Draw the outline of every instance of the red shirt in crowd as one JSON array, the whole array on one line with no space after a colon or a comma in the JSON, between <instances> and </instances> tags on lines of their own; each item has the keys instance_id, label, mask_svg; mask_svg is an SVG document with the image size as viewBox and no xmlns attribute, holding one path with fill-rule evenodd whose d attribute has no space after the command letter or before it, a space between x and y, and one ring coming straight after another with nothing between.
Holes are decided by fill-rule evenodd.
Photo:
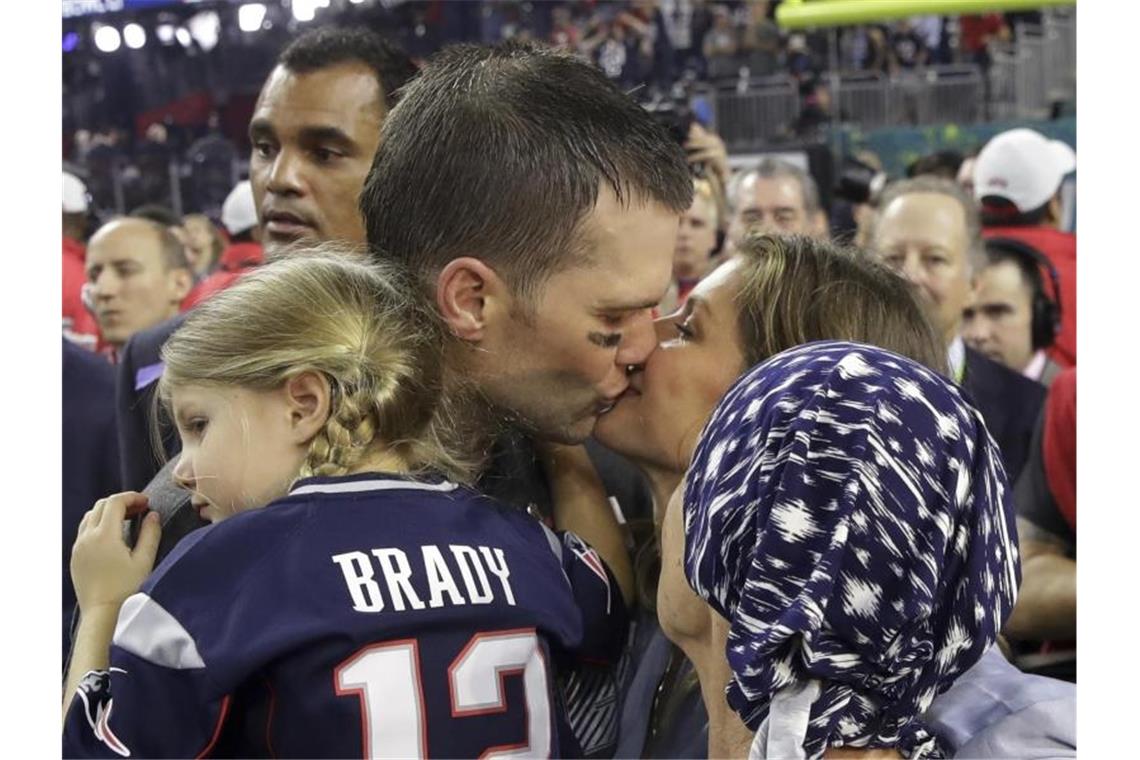
<instances>
[{"instance_id":1,"label":"red shirt in crowd","mask_svg":"<svg viewBox=\"0 0 1140 760\"><path fill-rule=\"evenodd\" d=\"M979 15L962 15L959 20L960 39L961 48L968 53L974 53L983 49L988 38L997 35L1004 24L1003 16L998 13Z\"/></svg>"},{"instance_id":2,"label":"red shirt in crowd","mask_svg":"<svg viewBox=\"0 0 1140 760\"><path fill-rule=\"evenodd\" d=\"M1076 527L1076 368L1060 372L1051 385L1045 402L1042 450L1044 468L1049 489L1057 504L1058 508L1075 535Z\"/></svg>"},{"instance_id":3,"label":"red shirt in crowd","mask_svg":"<svg viewBox=\"0 0 1140 760\"><path fill-rule=\"evenodd\" d=\"M181 307L182 311L186 311L216 293L227 288L248 271L264 262L264 252L260 243L254 242L231 243L223 252L219 261L219 267L195 286L182 302Z\"/></svg>"},{"instance_id":4,"label":"red shirt in crowd","mask_svg":"<svg viewBox=\"0 0 1140 760\"><path fill-rule=\"evenodd\" d=\"M91 349L95 349L99 341L99 332L98 325L94 317L84 306L82 300L82 287L86 283L85 260L85 247L80 241L64 236L63 240L62 269L62 285L63 329L66 337Z\"/></svg>"},{"instance_id":5,"label":"red shirt in crowd","mask_svg":"<svg viewBox=\"0 0 1140 760\"><path fill-rule=\"evenodd\" d=\"M1006 237L1018 240L1031 246L1047 257L1057 271L1060 287L1061 327L1054 343L1046 352L1052 359L1064 368L1075 366L1077 361L1076 329L1077 303L1076 292L1077 288L1076 235L1050 227L1038 226L1012 226L1008 227L988 227L983 230L984 237ZM1045 276L1045 287L1052 297L1052 283Z\"/></svg>"}]
</instances>

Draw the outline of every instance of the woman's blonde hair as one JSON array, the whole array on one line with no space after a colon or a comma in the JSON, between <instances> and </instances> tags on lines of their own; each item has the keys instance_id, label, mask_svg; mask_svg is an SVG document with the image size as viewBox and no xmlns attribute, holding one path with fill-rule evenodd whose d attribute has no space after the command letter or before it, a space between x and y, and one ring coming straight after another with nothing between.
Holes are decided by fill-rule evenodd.
<instances>
[{"instance_id":1,"label":"woman's blonde hair","mask_svg":"<svg viewBox=\"0 0 1140 760\"><path fill-rule=\"evenodd\" d=\"M226 385L258 390L278 389L287 379L307 371L325 376L331 388L329 420L312 442L299 476L345 474L376 441L403 457L412 471L436 470L461 483L470 481L470 464L439 441L445 432L439 420L442 377L442 326L418 294L410 275L398 265L365 262L337 243L323 243L259 268L197 307L162 348L165 367L157 396L169 406L171 390L187 385Z\"/></svg>"},{"instance_id":2,"label":"woman's blonde hair","mask_svg":"<svg viewBox=\"0 0 1140 760\"><path fill-rule=\"evenodd\" d=\"M945 375L947 355L915 294L913 287L903 278L858 249L800 236L753 235L746 238L736 251L743 260L742 285L736 297L742 351L749 368L785 350L816 340L847 340L881 347L912 359Z\"/></svg>"}]
</instances>

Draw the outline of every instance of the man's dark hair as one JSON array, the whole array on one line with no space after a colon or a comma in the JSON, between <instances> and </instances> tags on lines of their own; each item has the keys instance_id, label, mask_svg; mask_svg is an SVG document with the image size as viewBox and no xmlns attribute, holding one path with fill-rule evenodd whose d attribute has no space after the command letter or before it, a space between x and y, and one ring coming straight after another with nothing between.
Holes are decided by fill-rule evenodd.
<instances>
[{"instance_id":1,"label":"man's dark hair","mask_svg":"<svg viewBox=\"0 0 1140 760\"><path fill-rule=\"evenodd\" d=\"M304 33L291 42L278 56L277 63L292 72L303 74L344 63L360 62L372 69L380 85L387 110L392 109L398 101L400 89L417 73L417 68L409 56L400 48L375 33L363 28L322 27Z\"/></svg>"},{"instance_id":2,"label":"man's dark hair","mask_svg":"<svg viewBox=\"0 0 1140 760\"><path fill-rule=\"evenodd\" d=\"M164 227L180 227L182 222L181 218L177 215L168 207L158 204L151 203L139 206L129 212L128 216L135 218L146 219Z\"/></svg>"},{"instance_id":3,"label":"man's dark hair","mask_svg":"<svg viewBox=\"0 0 1140 760\"><path fill-rule=\"evenodd\" d=\"M942 150L921 157L913 162L907 167L906 174L908 178L926 175L932 175L946 178L952 180L956 180L958 172L965 158L963 154L955 150Z\"/></svg>"},{"instance_id":4,"label":"man's dark hair","mask_svg":"<svg viewBox=\"0 0 1140 760\"><path fill-rule=\"evenodd\" d=\"M1028 255L1018 253L1002 246L986 244L984 248L985 263L987 267L1009 262L1015 264L1021 274L1023 281L1029 286L1032 299L1041 296L1049 297L1045 286L1040 264Z\"/></svg>"},{"instance_id":5,"label":"man's dark hair","mask_svg":"<svg viewBox=\"0 0 1140 760\"><path fill-rule=\"evenodd\" d=\"M983 226L1036 226L1044 222L1048 213L1049 201L1034 209L1024 212L1020 211L1014 203L1003 197L994 195L986 195L981 200L981 218Z\"/></svg>"},{"instance_id":6,"label":"man's dark hair","mask_svg":"<svg viewBox=\"0 0 1140 760\"><path fill-rule=\"evenodd\" d=\"M424 281L453 259L468 254L486 261L527 301L550 275L589 258L577 236L580 221L595 207L602 184L611 188L622 205L654 201L681 215L692 204L693 184L683 151L661 124L591 65L561 53L511 41L494 47L455 45L440 52L405 90L400 105L384 120L379 148L359 200L372 255L409 264Z\"/></svg>"}]
</instances>

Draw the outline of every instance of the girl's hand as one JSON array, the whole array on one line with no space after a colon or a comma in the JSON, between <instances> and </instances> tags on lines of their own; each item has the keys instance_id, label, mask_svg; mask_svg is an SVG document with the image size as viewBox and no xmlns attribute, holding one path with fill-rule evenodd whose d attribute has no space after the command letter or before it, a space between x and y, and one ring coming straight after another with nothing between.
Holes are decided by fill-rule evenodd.
<instances>
[{"instance_id":1,"label":"girl's hand","mask_svg":"<svg viewBox=\"0 0 1140 760\"><path fill-rule=\"evenodd\" d=\"M124 492L99 500L81 521L71 557L70 568L77 599L81 612L85 614L96 608L118 609L127 598L136 592L153 567L161 533L158 514L152 512L145 516L135 549L131 550L123 540L123 520L147 509L147 495L136 492Z\"/></svg>"}]
</instances>

